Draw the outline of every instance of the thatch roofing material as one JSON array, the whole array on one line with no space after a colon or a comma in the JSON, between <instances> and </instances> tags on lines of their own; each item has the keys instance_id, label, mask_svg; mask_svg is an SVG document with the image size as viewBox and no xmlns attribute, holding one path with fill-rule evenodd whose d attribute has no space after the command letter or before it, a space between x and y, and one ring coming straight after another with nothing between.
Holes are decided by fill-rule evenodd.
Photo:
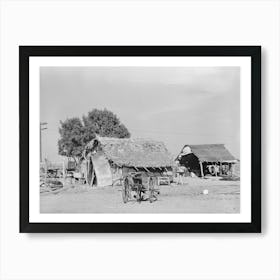
<instances>
[{"instance_id":1,"label":"thatch roofing material","mask_svg":"<svg viewBox=\"0 0 280 280\"><path fill-rule=\"evenodd\" d=\"M171 154L168 151L164 144L164 143L158 141L143 139L122 138L118 138L100 137L98 136L88 143L86 148L88 151L96 149L97 145L101 148L108 160L110 160L114 163L120 166L152 168L169 167L174 165Z\"/></svg>"},{"instance_id":2,"label":"thatch roofing material","mask_svg":"<svg viewBox=\"0 0 280 280\"><path fill-rule=\"evenodd\" d=\"M231 153L227 150L223 144L206 144L202 145L188 145L191 149L192 153L196 155L199 159L200 161L211 162L227 162L236 161L236 160Z\"/></svg>"}]
</instances>

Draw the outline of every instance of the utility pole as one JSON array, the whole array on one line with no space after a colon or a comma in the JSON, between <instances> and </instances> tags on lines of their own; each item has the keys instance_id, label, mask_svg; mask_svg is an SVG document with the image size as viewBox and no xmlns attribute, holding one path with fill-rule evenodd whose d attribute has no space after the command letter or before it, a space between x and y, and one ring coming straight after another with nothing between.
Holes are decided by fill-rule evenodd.
<instances>
[{"instance_id":1,"label":"utility pole","mask_svg":"<svg viewBox=\"0 0 280 280\"><path fill-rule=\"evenodd\" d=\"M42 130L46 130L48 128L46 127L48 123L44 122L40 122L40 164L42 161Z\"/></svg>"}]
</instances>

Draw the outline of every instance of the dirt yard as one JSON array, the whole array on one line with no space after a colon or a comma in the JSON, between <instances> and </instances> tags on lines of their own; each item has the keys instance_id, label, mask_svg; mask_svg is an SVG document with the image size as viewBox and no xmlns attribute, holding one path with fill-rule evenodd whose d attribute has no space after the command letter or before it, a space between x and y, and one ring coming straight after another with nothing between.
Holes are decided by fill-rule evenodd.
<instances>
[{"instance_id":1,"label":"dirt yard","mask_svg":"<svg viewBox=\"0 0 280 280\"><path fill-rule=\"evenodd\" d=\"M151 203L148 201L143 201L139 203L134 200L129 201L125 205L122 200L121 186L96 188L90 188L84 185L70 185L54 192L45 192L40 194L40 207L41 213L239 213L240 209L240 181L223 181L212 179L207 179L189 178L184 185L180 185L160 186L160 194L157 201ZM203 194L203 190L208 190L208 194Z\"/></svg>"}]
</instances>

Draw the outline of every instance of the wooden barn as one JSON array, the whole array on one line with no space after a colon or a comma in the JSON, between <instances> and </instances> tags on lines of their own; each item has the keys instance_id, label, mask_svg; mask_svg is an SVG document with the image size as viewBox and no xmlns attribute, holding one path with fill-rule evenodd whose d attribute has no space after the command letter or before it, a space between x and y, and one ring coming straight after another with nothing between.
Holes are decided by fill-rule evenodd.
<instances>
[{"instance_id":1,"label":"wooden barn","mask_svg":"<svg viewBox=\"0 0 280 280\"><path fill-rule=\"evenodd\" d=\"M233 174L234 165L238 162L236 158L229 152L223 144L206 144L202 145L185 145L176 159L181 164L179 165L185 166L188 171L189 172L196 175L196 176L203 177L206 175L219 176L232 176Z\"/></svg>"},{"instance_id":2,"label":"wooden barn","mask_svg":"<svg viewBox=\"0 0 280 280\"><path fill-rule=\"evenodd\" d=\"M142 139L100 137L98 136L90 141L87 145L84 152L84 161L86 168L86 173L85 175L87 183L91 186L109 186L119 182L122 176L132 171L143 171L155 173L159 173L171 171L174 164L171 156L164 144L164 143L152 140Z\"/></svg>"}]
</instances>

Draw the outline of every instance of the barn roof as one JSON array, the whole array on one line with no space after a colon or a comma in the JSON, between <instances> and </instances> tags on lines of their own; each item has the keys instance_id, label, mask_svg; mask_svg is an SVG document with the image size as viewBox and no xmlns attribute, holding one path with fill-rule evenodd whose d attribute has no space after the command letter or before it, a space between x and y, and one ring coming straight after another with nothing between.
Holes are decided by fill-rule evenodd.
<instances>
[{"instance_id":1,"label":"barn roof","mask_svg":"<svg viewBox=\"0 0 280 280\"><path fill-rule=\"evenodd\" d=\"M237 159L225 148L224 144L205 144L201 145L186 145L185 147L187 146L191 148L192 153L198 157L200 161L213 162L227 162L234 161Z\"/></svg>"},{"instance_id":2,"label":"barn roof","mask_svg":"<svg viewBox=\"0 0 280 280\"><path fill-rule=\"evenodd\" d=\"M99 146L107 158L116 164L120 166L124 166L143 167L147 168L150 167L169 167L174 165L171 154L168 151L163 142L145 139L121 138L116 138L102 137L98 136L87 144L86 149L87 153L93 151Z\"/></svg>"}]
</instances>

